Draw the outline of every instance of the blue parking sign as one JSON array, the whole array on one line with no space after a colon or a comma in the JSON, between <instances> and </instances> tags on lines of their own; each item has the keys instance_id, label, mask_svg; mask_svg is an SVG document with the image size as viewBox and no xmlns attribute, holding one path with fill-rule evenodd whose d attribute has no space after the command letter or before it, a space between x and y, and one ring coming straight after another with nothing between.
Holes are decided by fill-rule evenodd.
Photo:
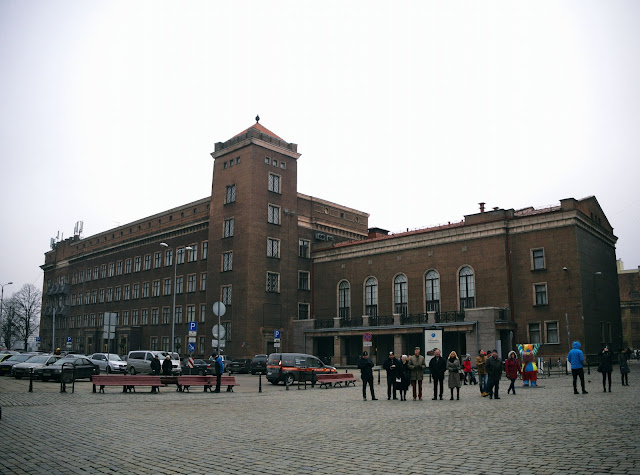
<instances>
[{"instance_id":1,"label":"blue parking sign","mask_svg":"<svg viewBox=\"0 0 640 475\"><path fill-rule=\"evenodd\" d=\"M72 343L72 338L71 336L67 336L66 341L68 343Z\"/></svg>"},{"instance_id":2,"label":"blue parking sign","mask_svg":"<svg viewBox=\"0 0 640 475\"><path fill-rule=\"evenodd\" d=\"M191 342L189 343L187 348L188 352L195 352L195 343Z\"/></svg>"},{"instance_id":3,"label":"blue parking sign","mask_svg":"<svg viewBox=\"0 0 640 475\"><path fill-rule=\"evenodd\" d=\"M281 336L281 331L279 330L274 330L274 339L279 339Z\"/></svg>"},{"instance_id":4,"label":"blue parking sign","mask_svg":"<svg viewBox=\"0 0 640 475\"><path fill-rule=\"evenodd\" d=\"M197 322L195 321L191 321L189 322L188 323L188 327L189 331L197 331Z\"/></svg>"}]
</instances>

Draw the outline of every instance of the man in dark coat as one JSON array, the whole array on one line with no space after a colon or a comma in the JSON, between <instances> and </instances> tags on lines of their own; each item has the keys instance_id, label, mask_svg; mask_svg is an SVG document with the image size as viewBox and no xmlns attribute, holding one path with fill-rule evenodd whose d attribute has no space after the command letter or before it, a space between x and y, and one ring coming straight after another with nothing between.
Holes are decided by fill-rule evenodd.
<instances>
[{"instance_id":1,"label":"man in dark coat","mask_svg":"<svg viewBox=\"0 0 640 475\"><path fill-rule=\"evenodd\" d=\"M436 349L434 356L429 363L429 367L433 382L434 386L434 396L431 400L437 400L438 396L438 385L440 386L439 397L442 401L443 395L443 383L446 370L446 361L441 355L440 349Z\"/></svg>"},{"instance_id":2,"label":"man in dark coat","mask_svg":"<svg viewBox=\"0 0 640 475\"><path fill-rule=\"evenodd\" d=\"M152 373L152 375L160 375L161 367L161 363L160 363L158 355L155 355L154 359L151 361L150 365Z\"/></svg>"},{"instance_id":3,"label":"man in dark coat","mask_svg":"<svg viewBox=\"0 0 640 475\"><path fill-rule=\"evenodd\" d=\"M164 360L162 364L162 372L164 376L170 376L172 371L172 364L170 355L167 355Z\"/></svg>"},{"instance_id":4,"label":"man in dark coat","mask_svg":"<svg viewBox=\"0 0 640 475\"><path fill-rule=\"evenodd\" d=\"M491 357L487 359L486 364L486 369L488 377L488 391L490 399L493 399L495 395L495 399L500 399L499 395L498 395L500 378L501 378L503 366L502 361L498 356L497 350L494 349L491 354Z\"/></svg>"},{"instance_id":5,"label":"man in dark coat","mask_svg":"<svg viewBox=\"0 0 640 475\"><path fill-rule=\"evenodd\" d=\"M371 400L377 400L375 397L373 379L373 370L374 364L372 360L368 357L368 352L364 351L358 362L358 368L361 372L363 399L366 400L366 388L367 384L370 386Z\"/></svg>"},{"instance_id":6,"label":"man in dark coat","mask_svg":"<svg viewBox=\"0 0 640 475\"><path fill-rule=\"evenodd\" d=\"M393 399L396 400L397 398L397 393L395 383L396 377L398 377L398 373L397 369L401 363L395 358L393 350L389 354L389 358L383 363L383 367L386 371L387 377L387 386L388 400L391 399L392 389L393 391Z\"/></svg>"}]
</instances>

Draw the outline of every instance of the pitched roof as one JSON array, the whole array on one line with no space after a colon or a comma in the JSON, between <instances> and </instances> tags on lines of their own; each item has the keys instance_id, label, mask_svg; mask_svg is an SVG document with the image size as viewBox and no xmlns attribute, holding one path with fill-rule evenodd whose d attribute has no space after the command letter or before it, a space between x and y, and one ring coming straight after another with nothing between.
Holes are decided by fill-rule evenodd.
<instances>
[{"instance_id":1,"label":"pitched roof","mask_svg":"<svg viewBox=\"0 0 640 475\"><path fill-rule=\"evenodd\" d=\"M263 126L258 122L257 122L250 127L237 134L233 138L246 133L246 132L252 128L256 129L262 133L268 135L281 141L286 142L286 141L265 127Z\"/></svg>"}]
</instances>

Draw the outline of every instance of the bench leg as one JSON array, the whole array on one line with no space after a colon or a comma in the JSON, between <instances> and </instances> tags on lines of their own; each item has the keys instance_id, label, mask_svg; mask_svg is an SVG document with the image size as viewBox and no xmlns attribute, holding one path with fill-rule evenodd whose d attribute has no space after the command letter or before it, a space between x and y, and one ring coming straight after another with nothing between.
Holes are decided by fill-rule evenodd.
<instances>
[{"instance_id":1,"label":"bench leg","mask_svg":"<svg viewBox=\"0 0 640 475\"><path fill-rule=\"evenodd\" d=\"M93 384L93 388L92 392L95 393L96 393L96 386L97 385Z\"/></svg>"},{"instance_id":2,"label":"bench leg","mask_svg":"<svg viewBox=\"0 0 640 475\"><path fill-rule=\"evenodd\" d=\"M233 386L228 386L227 391L228 392L233 392Z\"/></svg>"},{"instance_id":3,"label":"bench leg","mask_svg":"<svg viewBox=\"0 0 640 475\"><path fill-rule=\"evenodd\" d=\"M128 391L129 389L129 387L125 385L124 387L123 385L123 389L122 392L124 393Z\"/></svg>"},{"instance_id":4,"label":"bench leg","mask_svg":"<svg viewBox=\"0 0 640 475\"><path fill-rule=\"evenodd\" d=\"M99 392L104 394L104 390L105 386L103 385L101 385L99 391Z\"/></svg>"}]
</instances>

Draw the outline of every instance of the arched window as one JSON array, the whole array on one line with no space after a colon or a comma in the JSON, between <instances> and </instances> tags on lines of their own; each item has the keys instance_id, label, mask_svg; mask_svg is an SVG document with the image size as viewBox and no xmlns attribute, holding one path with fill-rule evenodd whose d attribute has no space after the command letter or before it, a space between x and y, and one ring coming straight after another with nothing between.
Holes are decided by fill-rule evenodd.
<instances>
[{"instance_id":1,"label":"arched window","mask_svg":"<svg viewBox=\"0 0 640 475\"><path fill-rule=\"evenodd\" d=\"M350 286L348 281L341 281L339 284L339 318L350 319Z\"/></svg>"},{"instance_id":2,"label":"arched window","mask_svg":"<svg viewBox=\"0 0 640 475\"><path fill-rule=\"evenodd\" d=\"M434 270L431 270L426 273L425 278L426 311L431 311L440 312L440 297L439 276L438 272Z\"/></svg>"},{"instance_id":3,"label":"arched window","mask_svg":"<svg viewBox=\"0 0 640 475\"><path fill-rule=\"evenodd\" d=\"M407 315L407 279L404 274L400 274L395 277L394 282L394 310L396 314Z\"/></svg>"},{"instance_id":4,"label":"arched window","mask_svg":"<svg viewBox=\"0 0 640 475\"><path fill-rule=\"evenodd\" d=\"M466 308L475 308L475 287L473 270L470 267L466 266L459 271L459 288L460 306L460 310L464 310Z\"/></svg>"},{"instance_id":5,"label":"arched window","mask_svg":"<svg viewBox=\"0 0 640 475\"><path fill-rule=\"evenodd\" d=\"M366 280L365 285L365 314L373 317L377 316L378 304L378 283L376 277L371 277Z\"/></svg>"}]
</instances>

